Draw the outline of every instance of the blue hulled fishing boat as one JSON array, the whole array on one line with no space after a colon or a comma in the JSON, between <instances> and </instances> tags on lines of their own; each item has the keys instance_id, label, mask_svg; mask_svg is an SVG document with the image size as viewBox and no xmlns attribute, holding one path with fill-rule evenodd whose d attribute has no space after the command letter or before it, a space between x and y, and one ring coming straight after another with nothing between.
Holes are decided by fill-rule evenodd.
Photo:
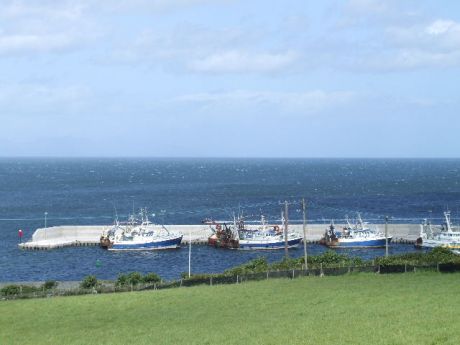
<instances>
[{"instance_id":1,"label":"blue hulled fishing boat","mask_svg":"<svg viewBox=\"0 0 460 345\"><path fill-rule=\"evenodd\" d=\"M333 222L331 224L326 231L320 243L332 248L345 247L351 248L358 247L385 247L387 240L390 244L392 237L390 236L386 237L384 233L379 232L377 228L373 229L369 228L366 223L363 222L359 213L355 224L351 225L347 218L347 226L343 228L343 231L337 231Z\"/></svg>"},{"instance_id":2,"label":"blue hulled fishing boat","mask_svg":"<svg viewBox=\"0 0 460 345\"><path fill-rule=\"evenodd\" d=\"M243 250L266 250L285 249L285 241L284 230L278 226L269 226L267 225L264 217L262 215L261 220L261 225L254 229L243 227L238 230L239 238L239 245L238 249ZM289 233L287 236L288 248L298 247L302 241L302 237L294 233Z\"/></svg>"},{"instance_id":3,"label":"blue hulled fishing boat","mask_svg":"<svg viewBox=\"0 0 460 345\"><path fill-rule=\"evenodd\" d=\"M130 223L122 226L117 222L108 232L101 237L101 245L109 250L149 250L172 249L180 247L183 236L182 234L169 232L167 228L162 225L153 224L149 221L146 209L142 209L140 214L141 216L141 222L136 222L132 217Z\"/></svg>"},{"instance_id":4,"label":"blue hulled fishing boat","mask_svg":"<svg viewBox=\"0 0 460 345\"><path fill-rule=\"evenodd\" d=\"M268 225L264 216L261 216L261 224L257 226L246 226L243 216L239 216L237 220L235 217L232 225L230 222L217 222L210 220L202 221L209 225L213 233L208 239L208 245L219 248L246 250L273 250L285 248L285 243L284 230L277 225ZM288 248L293 248L299 246L303 238L294 233L288 233Z\"/></svg>"}]
</instances>

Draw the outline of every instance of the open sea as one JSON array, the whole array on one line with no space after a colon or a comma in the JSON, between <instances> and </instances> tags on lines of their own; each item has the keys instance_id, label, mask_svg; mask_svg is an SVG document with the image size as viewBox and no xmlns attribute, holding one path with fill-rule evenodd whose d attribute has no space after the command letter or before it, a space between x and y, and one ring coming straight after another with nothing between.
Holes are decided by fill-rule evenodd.
<instances>
[{"instance_id":1,"label":"open sea","mask_svg":"<svg viewBox=\"0 0 460 345\"><path fill-rule=\"evenodd\" d=\"M279 221L282 201L287 200L293 203L290 209L290 222L300 222L302 216L298 202L304 196L308 203L308 217L310 222L320 223L343 219L347 214L352 216L359 210L366 221L382 223L385 215L391 216L394 223L418 223L424 218L430 218L435 222L441 222L442 212L450 208L454 223L458 223L460 212L460 159L127 159L45 159L1 158L0 163L0 281L69 280L80 280L88 274L94 274L101 279L112 279L122 272L156 272L166 279L176 278L188 269L188 252L186 248L169 251L151 252L109 252L96 247L67 248L49 251L22 251L17 248L17 231L22 228L28 240L35 229L44 226L44 212L48 212L47 226L59 225L112 224L116 212L120 220L127 217L133 208L147 207L157 223L174 224L199 224L203 218L227 219L240 210L258 220L261 212L273 221ZM262 255L273 261L282 259L284 251L250 252L219 250L205 246L192 246L192 272L218 272ZM341 250L367 258L384 255L382 249ZM411 245L393 245L390 249L391 254L415 250ZM325 249L318 245L311 245L308 250L312 254L322 253ZM303 249L290 250L290 255L297 257L303 255Z\"/></svg>"}]
</instances>

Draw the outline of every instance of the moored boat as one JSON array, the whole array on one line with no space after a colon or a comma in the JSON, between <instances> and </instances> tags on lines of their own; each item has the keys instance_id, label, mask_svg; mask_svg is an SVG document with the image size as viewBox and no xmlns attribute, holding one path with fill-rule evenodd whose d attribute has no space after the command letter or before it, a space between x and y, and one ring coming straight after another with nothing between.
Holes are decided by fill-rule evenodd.
<instances>
[{"instance_id":1,"label":"moored boat","mask_svg":"<svg viewBox=\"0 0 460 345\"><path fill-rule=\"evenodd\" d=\"M254 227L249 227L245 225L244 218L240 217L230 225L224 222L220 223L209 220L205 223L209 224L213 233L208 239L208 245L220 248L247 250L262 250L285 249L285 243L284 232L278 225L268 225L264 216L261 216L261 225ZM293 248L299 246L303 238L293 233L288 233L288 248Z\"/></svg>"},{"instance_id":2,"label":"moored boat","mask_svg":"<svg viewBox=\"0 0 460 345\"><path fill-rule=\"evenodd\" d=\"M202 222L210 225L210 228L213 233L208 239L208 245L218 248L236 249L239 245L238 232L235 227L224 222L220 223L215 221L209 220Z\"/></svg>"},{"instance_id":3,"label":"moored boat","mask_svg":"<svg viewBox=\"0 0 460 345\"><path fill-rule=\"evenodd\" d=\"M239 238L239 245L238 249L243 250L267 250L284 249L286 246L284 231L282 228L277 225L269 225L267 224L264 216L261 216L261 225L254 229L243 227L238 230ZM302 237L294 233L287 233L287 248L293 248L298 247L302 241Z\"/></svg>"},{"instance_id":4,"label":"moored boat","mask_svg":"<svg viewBox=\"0 0 460 345\"><path fill-rule=\"evenodd\" d=\"M379 232L377 228L371 229L367 224L362 221L360 214L358 216L356 223L352 226L347 219L347 226L341 231L337 231L333 220L331 223L320 242L320 243L332 248L340 248L345 247L349 248L362 247L384 247L391 242L392 236L386 236L383 233Z\"/></svg>"},{"instance_id":5,"label":"moored boat","mask_svg":"<svg viewBox=\"0 0 460 345\"><path fill-rule=\"evenodd\" d=\"M433 228L430 222L426 220L421 226L420 231L420 236L416 241L415 246L420 248L424 248L445 247L451 249L460 249L460 229L453 229L451 222L450 211L444 212L444 217L445 221L443 225L438 229Z\"/></svg>"},{"instance_id":6,"label":"moored boat","mask_svg":"<svg viewBox=\"0 0 460 345\"><path fill-rule=\"evenodd\" d=\"M145 209L141 210L141 211L141 220L139 224L132 222L132 225L122 226L117 222L108 232L101 237L101 246L110 250L150 250L171 249L180 247L183 236L182 234L169 232L167 228L162 225L153 224L148 219L147 213Z\"/></svg>"}]
</instances>

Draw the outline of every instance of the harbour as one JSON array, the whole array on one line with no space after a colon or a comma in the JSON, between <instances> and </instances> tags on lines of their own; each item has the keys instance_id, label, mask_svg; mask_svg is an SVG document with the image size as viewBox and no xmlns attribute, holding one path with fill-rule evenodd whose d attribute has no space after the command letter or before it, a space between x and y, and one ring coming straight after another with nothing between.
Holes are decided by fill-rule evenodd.
<instances>
[{"instance_id":1,"label":"harbour","mask_svg":"<svg viewBox=\"0 0 460 345\"><path fill-rule=\"evenodd\" d=\"M18 247L25 250L47 250L68 247L99 246L101 236L110 229L110 226L104 225L67 225L65 226L55 226L47 228L38 228L33 234L30 240L23 243L18 244ZM208 225L167 225L168 229L175 232L181 232L184 236L181 242L186 246L190 241L195 245L204 245L208 243L208 238L213 233ZM420 233L420 225L414 224L390 224L389 231L393 237L392 243L410 244L414 244ZM306 239L307 243L318 244L327 226L326 224L310 224L307 229L307 235ZM289 226L291 231L299 235L303 233L302 224L291 224ZM336 224L339 228L345 226L345 224ZM378 224L383 230L384 224Z\"/></svg>"},{"instance_id":2,"label":"harbour","mask_svg":"<svg viewBox=\"0 0 460 345\"><path fill-rule=\"evenodd\" d=\"M0 219L0 281L43 281L49 279L63 281L77 281L91 273L102 279L115 279L120 272L156 272L166 279L176 279L188 269L188 241L192 239L192 271L199 273L216 273L261 256L272 262L281 260L285 254L283 250L228 250L214 248L206 245L211 232L209 225L200 223L206 218L231 221L233 213L244 212L250 226L264 214L271 225L281 225L280 213L285 199L289 200L289 231L302 236L302 210L299 202L304 196L307 204L307 242L309 255L321 254L329 249L318 243L332 220L339 231L346 225L345 216L354 217L359 210L366 222L384 232L384 218L389 215L388 233L393 237L389 247L389 254L399 254L420 251L414 245L425 219L437 226L443 223L443 212L449 206L454 227L459 223L459 203L456 171L460 171L460 160L397 160L233 159L187 159L181 160L159 159L98 159L40 160L25 159L21 160L3 160L0 169L1 178ZM109 251L99 248L101 234L112 227L117 216L120 221L126 221L134 206L134 211L147 206L151 221L183 235L181 248L157 251ZM367 259L386 255L384 248L335 248L335 250ZM304 255L301 246L289 250L289 256L295 259ZM18 229L23 230L22 245L18 236Z\"/></svg>"}]
</instances>

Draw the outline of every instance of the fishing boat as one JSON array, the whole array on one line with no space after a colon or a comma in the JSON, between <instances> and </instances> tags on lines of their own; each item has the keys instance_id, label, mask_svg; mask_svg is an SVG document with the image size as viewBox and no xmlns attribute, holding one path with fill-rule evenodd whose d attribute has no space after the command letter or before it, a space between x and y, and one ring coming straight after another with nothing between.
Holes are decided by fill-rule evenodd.
<instances>
[{"instance_id":1,"label":"fishing boat","mask_svg":"<svg viewBox=\"0 0 460 345\"><path fill-rule=\"evenodd\" d=\"M278 225L268 225L264 216L261 216L261 221L259 226L252 227L245 224L243 217L235 218L233 224L226 222L218 222L207 220L213 233L208 239L208 245L218 248L236 249L245 250L262 250L285 249L285 243L284 232ZM302 240L302 237L292 233L288 233L288 248L298 247Z\"/></svg>"},{"instance_id":2,"label":"fishing boat","mask_svg":"<svg viewBox=\"0 0 460 345\"><path fill-rule=\"evenodd\" d=\"M141 209L141 219L139 222L132 220L126 225L122 225L117 222L107 233L102 235L100 243L102 247L111 250L150 250L171 249L180 247L183 236L182 234L170 232L164 225L160 225L154 224L149 221L146 209Z\"/></svg>"},{"instance_id":3,"label":"fishing boat","mask_svg":"<svg viewBox=\"0 0 460 345\"><path fill-rule=\"evenodd\" d=\"M384 247L391 242L392 236L387 236L387 237L376 228L372 230L365 222L364 223L359 213L355 224L352 226L347 218L347 225L340 231L336 230L333 220L330 225L326 230L324 236L321 240L320 243L332 248L340 248L344 247L348 248L363 247Z\"/></svg>"},{"instance_id":4,"label":"fishing boat","mask_svg":"<svg viewBox=\"0 0 460 345\"><path fill-rule=\"evenodd\" d=\"M277 225L272 226L268 225L264 216L261 216L261 225L254 229L243 227L238 230L239 238L239 245L238 249L243 250L267 250L284 249L286 245L284 230ZM302 241L302 237L294 233L287 233L287 248L293 248L298 247Z\"/></svg>"},{"instance_id":5,"label":"fishing boat","mask_svg":"<svg viewBox=\"0 0 460 345\"><path fill-rule=\"evenodd\" d=\"M211 220L206 220L202 223L209 224L210 228L213 233L208 239L208 245L213 247L220 248L237 249L239 246L239 241L238 232L234 225L230 225L225 222L218 222Z\"/></svg>"},{"instance_id":6,"label":"fishing boat","mask_svg":"<svg viewBox=\"0 0 460 345\"><path fill-rule=\"evenodd\" d=\"M444 212L444 217L445 221L440 228L434 229L429 221L425 220L420 229L420 236L416 241L415 246L420 248L424 248L445 247L451 249L460 249L460 229L453 229L451 222L450 211Z\"/></svg>"}]
</instances>

